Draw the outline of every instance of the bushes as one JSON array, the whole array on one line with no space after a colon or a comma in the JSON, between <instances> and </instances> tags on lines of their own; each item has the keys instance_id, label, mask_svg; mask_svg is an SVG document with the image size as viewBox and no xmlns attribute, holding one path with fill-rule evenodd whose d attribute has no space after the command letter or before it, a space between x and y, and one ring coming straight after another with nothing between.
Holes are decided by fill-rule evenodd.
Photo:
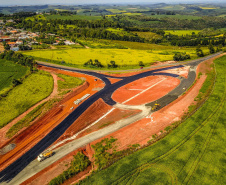
<instances>
[{"instance_id":1,"label":"bushes","mask_svg":"<svg viewBox=\"0 0 226 185\"><path fill-rule=\"evenodd\" d=\"M208 48L210 53L211 54L215 53L215 50L212 44L209 44Z\"/></svg>"},{"instance_id":2,"label":"bushes","mask_svg":"<svg viewBox=\"0 0 226 185\"><path fill-rule=\"evenodd\" d=\"M48 185L59 185L63 183L68 179L74 176L80 172L85 170L90 164L91 163L88 158L88 157L83 154L80 152L77 153L77 154L73 156L74 158L75 159L71 162L70 167L61 174L50 181Z\"/></svg>"},{"instance_id":3,"label":"bushes","mask_svg":"<svg viewBox=\"0 0 226 185\"><path fill-rule=\"evenodd\" d=\"M108 150L113 149L114 149L114 142L118 139L116 139L112 137L110 139L108 138L104 139L100 142L94 145L92 145L93 150L94 148L95 154L94 152L95 161L95 165L99 166L98 167L98 168L102 168L105 167L113 156L108 152Z\"/></svg>"},{"instance_id":4,"label":"bushes","mask_svg":"<svg viewBox=\"0 0 226 185\"><path fill-rule=\"evenodd\" d=\"M108 68L117 68L119 66L117 65L116 65L115 61L110 61L110 64L108 64Z\"/></svg>"},{"instance_id":5,"label":"bushes","mask_svg":"<svg viewBox=\"0 0 226 185\"><path fill-rule=\"evenodd\" d=\"M202 50L200 45L198 45L196 49L196 53L198 57L204 57L204 54Z\"/></svg>"},{"instance_id":6,"label":"bushes","mask_svg":"<svg viewBox=\"0 0 226 185\"><path fill-rule=\"evenodd\" d=\"M175 61L183 61L191 58L189 54L183 53L176 53L173 58Z\"/></svg>"},{"instance_id":7,"label":"bushes","mask_svg":"<svg viewBox=\"0 0 226 185\"><path fill-rule=\"evenodd\" d=\"M96 58L93 62L92 59L90 59L90 60L85 63L84 62L84 67L96 68L100 68L105 67L100 63L102 62L99 62Z\"/></svg>"},{"instance_id":8,"label":"bushes","mask_svg":"<svg viewBox=\"0 0 226 185\"><path fill-rule=\"evenodd\" d=\"M139 61L139 66L143 67L144 65L145 64L141 61Z\"/></svg>"}]
</instances>

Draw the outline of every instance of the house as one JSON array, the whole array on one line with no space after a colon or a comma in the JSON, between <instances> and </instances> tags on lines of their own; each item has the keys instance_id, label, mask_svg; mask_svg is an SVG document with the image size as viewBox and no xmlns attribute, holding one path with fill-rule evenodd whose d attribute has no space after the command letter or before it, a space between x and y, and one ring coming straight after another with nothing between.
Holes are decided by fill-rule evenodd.
<instances>
[{"instance_id":1,"label":"house","mask_svg":"<svg viewBox=\"0 0 226 185\"><path fill-rule=\"evenodd\" d=\"M64 40L65 45L74 45L75 43L71 41L66 40L65 42Z\"/></svg>"},{"instance_id":2,"label":"house","mask_svg":"<svg viewBox=\"0 0 226 185\"><path fill-rule=\"evenodd\" d=\"M14 47L16 44L16 42L9 42L7 43L10 47Z\"/></svg>"},{"instance_id":3,"label":"house","mask_svg":"<svg viewBox=\"0 0 226 185\"><path fill-rule=\"evenodd\" d=\"M18 45L24 44L23 43L23 41L21 41L17 40L16 43Z\"/></svg>"},{"instance_id":4,"label":"house","mask_svg":"<svg viewBox=\"0 0 226 185\"><path fill-rule=\"evenodd\" d=\"M9 31L13 34L16 34L17 32L17 30L16 30Z\"/></svg>"},{"instance_id":5,"label":"house","mask_svg":"<svg viewBox=\"0 0 226 185\"><path fill-rule=\"evenodd\" d=\"M6 23L11 23L15 22L11 19L6 21L8 22Z\"/></svg>"},{"instance_id":6,"label":"house","mask_svg":"<svg viewBox=\"0 0 226 185\"><path fill-rule=\"evenodd\" d=\"M10 50L15 51L19 51L19 47L11 47Z\"/></svg>"},{"instance_id":7,"label":"house","mask_svg":"<svg viewBox=\"0 0 226 185\"><path fill-rule=\"evenodd\" d=\"M1 37L0 38L0 42L6 42L11 41L11 38L7 36L3 36Z\"/></svg>"}]
</instances>

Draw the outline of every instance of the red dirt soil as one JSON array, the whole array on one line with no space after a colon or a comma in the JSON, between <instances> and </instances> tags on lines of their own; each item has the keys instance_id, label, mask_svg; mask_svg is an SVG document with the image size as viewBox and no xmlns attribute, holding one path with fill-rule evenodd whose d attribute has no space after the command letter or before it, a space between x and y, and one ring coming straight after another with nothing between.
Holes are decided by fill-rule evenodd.
<instances>
[{"instance_id":1,"label":"red dirt soil","mask_svg":"<svg viewBox=\"0 0 226 185\"><path fill-rule=\"evenodd\" d=\"M91 124L97 120L102 116L112 109L112 107L106 104L102 99L99 99L93 104L78 118L67 130L58 140L51 145L52 146L58 143L59 142L71 137ZM131 116L141 111L139 110L128 110L116 109L113 111L97 123L77 136L77 138L79 138L97 130L101 129L103 127L114 123L117 121L127 117ZM66 141L64 144L68 142L70 141Z\"/></svg>"},{"instance_id":2,"label":"red dirt soil","mask_svg":"<svg viewBox=\"0 0 226 185\"><path fill-rule=\"evenodd\" d=\"M87 81L89 85L83 92L79 94L75 94L66 101L64 100L60 102L53 108L42 118L34 124L26 129L26 130L7 143L4 144L6 145L12 143L16 143L16 147L11 151L4 155L0 157L0 170L4 169L7 166L21 156L33 146L37 143L55 127L67 117L71 112L70 108L73 106L76 108L76 107L73 102L77 99L80 98L86 94L91 94L91 95L97 92L93 89L96 88L100 88L104 86L103 82L99 80L96 83L94 77L78 73L74 73L55 69L53 70L49 68L45 67L41 67L41 69L44 69L52 72L59 73L76 77L81 77L86 78ZM87 82L85 85L87 86ZM23 137L26 136L25 138Z\"/></svg>"},{"instance_id":3,"label":"red dirt soil","mask_svg":"<svg viewBox=\"0 0 226 185\"><path fill-rule=\"evenodd\" d=\"M189 71L190 67L191 66L186 66L184 67L178 68L166 70L164 71L160 71L163 72L170 73L180 75L178 76L183 76L185 78L189 77L188 76Z\"/></svg>"},{"instance_id":4,"label":"red dirt soil","mask_svg":"<svg viewBox=\"0 0 226 185\"><path fill-rule=\"evenodd\" d=\"M111 106L107 105L102 99L99 99L93 104L79 117L67 130L58 140L53 143L53 145L54 145L59 142L69 137L70 137L86 127L95 121L104 114L111 109Z\"/></svg>"},{"instance_id":5,"label":"red dirt soil","mask_svg":"<svg viewBox=\"0 0 226 185\"><path fill-rule=\"evenodd\" d=\"M190 89L189 93L181 97L177 100L162 109L158 111L153 113L152 115L147 118L145 118L134 123L106 137L114 136L113 137L118 139L118 150L126 149L130 144L146 144L152 135L157 134L165 128L170 125L174 122L180 120L180 118L184 113L187 109L189 105L193 102L194 98L198 95L199 90L204 82L206 77L202 76L197 82L194 87ZM102 140L103 138L99 140L92 143L90 144L93 144Z\"/></svg>"},{"instance_id":6,"label":"red dirt soil","mask_svg":"<svg viewBox=\"0 0 226 185\"><path fill-rule=\"evenodd\" d=\"M113 84L121 80L121 79L112 78L108 78L111 83L112 84Z\"/></svg>"},{"instance_id":7,"label":"red dirt soil","mask_svg":"<svg viewBox=\"0 0 226 185\"><path fill-rule=\"evenodd\" d=\"M187 93L180 97L176 100L162 109L154 113L147 117L119 130L118 131L98 140L91 143L91 145L101 141L102 139L111 137L111 136L118 139L118 146L119 144L118 150L126 149L130 145L138 143L142 145L147 143L154 134L160 134L160 131L163 131L166 127L171 125L173 122L181 120L181 118L188 109L191 104L194 103L194 99L198 94L200 89L206 78L206 75L202 75L198 80L196 76L196 80L197 80L193 87L190 88ZM205 64L211 64L213 60L220 57L222 55L215 57L200 64L197 69L197 75L200 71L205 72L210 71L210 65Z\"/></svg>"},{"instance_id":8,"label":"red dirt soil","mask_svg":"<svg viewBox=\"0 0 226 185\"><path fill-rule=\"evenodd\" d=\"M112 97L116 102L122 103L127 100L131 98L139 93L141 94L130 100L123 104L130 105L138 105L143 104L157 100L171 91L177 86L180 84L180 80L176 78L164 76L150 76L135 81L122 87L115 91ZM141 92L148 88L151 88L143 93L142 94ZM123 94L124 96L121 95Z\"/></svg>"}]
</instances>

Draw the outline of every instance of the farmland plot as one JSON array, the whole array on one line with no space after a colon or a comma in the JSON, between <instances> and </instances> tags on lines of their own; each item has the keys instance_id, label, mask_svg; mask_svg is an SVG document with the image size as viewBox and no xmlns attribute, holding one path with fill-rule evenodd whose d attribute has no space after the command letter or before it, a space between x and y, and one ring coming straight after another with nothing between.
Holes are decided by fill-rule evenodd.
<instances>
[{"instance_id":1,"label":"farmland plot","mask_svg":"<svg viewBox=\"0 0 226 185\"><path fill-rule=\"evenodd\" d=\"M1 115L5 115L0 118L0 128L4 127L6 125L12 120L24 112L32 106L50 95L53 89L53 80L52 76L48 73L39 71L38 73L34 73L32 74L23 81L23 83L17 86L12 90L10 91L8 95L0 100L0 109Z\"/></svg>"},{"instance_id":2,"label":"farmland plot","mask_svg":"<svg viewBox=\"0 0 226 185\"><path fill-rule=\"evenodd\" d=\"M0 60L0 95L5 92L11 88L12 88L13 84L12 82L14 78L15 79L17 80L21 78L22 78L29 72L29 68L28 68L24 66L19 65L9 61L4 60Z\"/></svg>"}]
</instances>

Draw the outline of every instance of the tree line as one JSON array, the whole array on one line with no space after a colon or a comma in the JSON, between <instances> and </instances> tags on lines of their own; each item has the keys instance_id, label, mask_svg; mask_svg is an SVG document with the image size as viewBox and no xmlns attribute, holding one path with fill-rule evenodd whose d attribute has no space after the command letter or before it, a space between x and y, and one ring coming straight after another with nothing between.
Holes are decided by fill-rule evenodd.
<instances>
[{"instance_id":1,"label":"tree line","mask_svg":"<svg viewBox=\"0 0 226 185\"><path fill-rule=\"evenodd\" d=\"M33 57L24 55L21 53L16 52L9 50L11 51L4 51L4 52L0 54L0 59L3 59L13 61L15 63L25 66L29 67L32 72L36 63Z\"/></svg>"}]
</instances>

